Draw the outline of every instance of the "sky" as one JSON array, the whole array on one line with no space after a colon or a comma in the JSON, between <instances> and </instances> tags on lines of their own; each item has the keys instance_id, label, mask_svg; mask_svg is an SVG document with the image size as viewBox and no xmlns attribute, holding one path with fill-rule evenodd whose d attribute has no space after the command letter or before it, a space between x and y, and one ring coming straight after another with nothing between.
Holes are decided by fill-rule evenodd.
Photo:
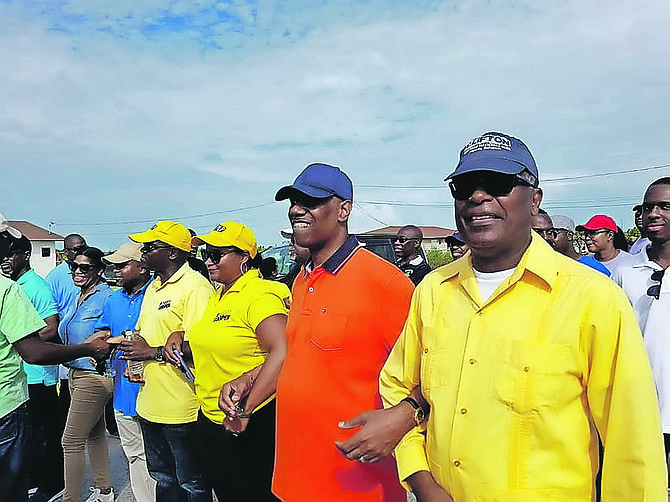
<instances>
[{"instance_id":1,"label":"sky","mask_svg":"<svg viewBox=\"0 0 670 502\"><path fill-rule=\"evenodd\" d=\"M443 178L454 170L461 147L486 131L500 131L524 140L539 166L544 208L551 214L567 214L579 224L598 212L611 215L624 230L633 226L632 205L639 203L649 182L670 174L670 5L666 0L429 1L312 1L0 0L0 174L2 181L0 212L10 220L27 220L62 235L81 232L90 244L109 250L158 221L171 218L204 234L222 221L235 220L250 226L263 246L283 243L278 230L287 227L288 202L274 202L275 191L292 182L306 165L318 161L340 166L354 181L354 208L349 229L355 233L389 225L419 224L454 228L453 202Z\"/></svg>"}]
</instances>

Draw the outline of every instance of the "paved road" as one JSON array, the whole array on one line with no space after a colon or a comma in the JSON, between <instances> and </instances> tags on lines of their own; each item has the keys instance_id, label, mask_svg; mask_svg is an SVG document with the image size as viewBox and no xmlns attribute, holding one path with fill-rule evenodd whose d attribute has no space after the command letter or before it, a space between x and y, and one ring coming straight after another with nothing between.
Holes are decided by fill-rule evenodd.
<instances>
[{"instance_id":1,"label":"paved road","mask_svg":"<svg viewBox=\"0 0 670 502\"><path fill-rule=\"evenodd\" d=\"M116 494L116 501L121 502L136 502L132 493L129 482L129 474L127 461L121 447L119 438L108 434L107 436L109 449L110 469L113 488ZM85 500L90 494L89 487L94 485L93 476L89 461L87 464L84 479L81 500Z\"/></svg>"}]
</instances>

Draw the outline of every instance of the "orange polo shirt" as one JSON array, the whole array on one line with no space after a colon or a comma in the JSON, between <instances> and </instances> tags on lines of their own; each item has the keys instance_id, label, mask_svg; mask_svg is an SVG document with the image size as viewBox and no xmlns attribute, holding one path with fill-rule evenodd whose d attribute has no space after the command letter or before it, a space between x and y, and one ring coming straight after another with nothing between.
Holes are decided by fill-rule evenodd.
<instances>
[{"instance_id":1,"label":"orange polo shirt","mask_svg":"<svg viewBox=\"0 0 670 502\"><path fill-rule=\"evenodd\" d=\"M405 322L414 285L399 269L361 247L353 236L346 243L324 264L312 271L308 268L299 274L293 286L293 300L287 326L288 351L277 386L277 444L273 492L285 502L312 502L316 500L370 502L404 502L406 495L398 480L395 461L391 456L376 464L364 464L349 460L335 447L335 441L345 441L357 431L338 428L338 422L352 418L367 410L382 408L378 382L380 371Z\"/></svg>"}]
</instances>

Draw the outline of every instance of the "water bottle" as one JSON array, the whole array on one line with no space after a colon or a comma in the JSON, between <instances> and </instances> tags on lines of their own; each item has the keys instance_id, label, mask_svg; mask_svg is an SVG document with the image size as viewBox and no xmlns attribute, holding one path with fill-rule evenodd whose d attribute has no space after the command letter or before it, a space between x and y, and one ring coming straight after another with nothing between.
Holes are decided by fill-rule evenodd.
<instances>
[{"instance_id":1,"label":"water bottle","mask_svg":"<svg viewBox=\"0 0 670 502\"><path fill-rule=\"evenodd\" d=\"M143 361L137 361L129 360L127 364L128 368L130 374L134 376L138 376L142 374L143 370L143 365L144 367ZM132 341L135 333L131 330L126 330L122 333L126 341Z\"/></svg>"}]
</instances>

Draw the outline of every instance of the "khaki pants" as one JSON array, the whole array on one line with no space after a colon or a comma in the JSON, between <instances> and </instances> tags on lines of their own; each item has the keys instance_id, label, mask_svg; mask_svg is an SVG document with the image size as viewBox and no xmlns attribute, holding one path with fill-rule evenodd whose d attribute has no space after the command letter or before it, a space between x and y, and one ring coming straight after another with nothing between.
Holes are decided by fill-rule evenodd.
<instances>
[{"instance_id":1,"label":"khaki pants","mask_svg":"<svg viewBox=\"0 0 670 502\"><path fill-rule=\"evenodd\" d=\"M129 464L130 481L132 490L135 498L137 502L155 502L155 492L156 482L150 476L147 468L144 444L141 428L137 417L126 415L115 409L115 415L122 447Z\"/></svg>"}]
</instances>

